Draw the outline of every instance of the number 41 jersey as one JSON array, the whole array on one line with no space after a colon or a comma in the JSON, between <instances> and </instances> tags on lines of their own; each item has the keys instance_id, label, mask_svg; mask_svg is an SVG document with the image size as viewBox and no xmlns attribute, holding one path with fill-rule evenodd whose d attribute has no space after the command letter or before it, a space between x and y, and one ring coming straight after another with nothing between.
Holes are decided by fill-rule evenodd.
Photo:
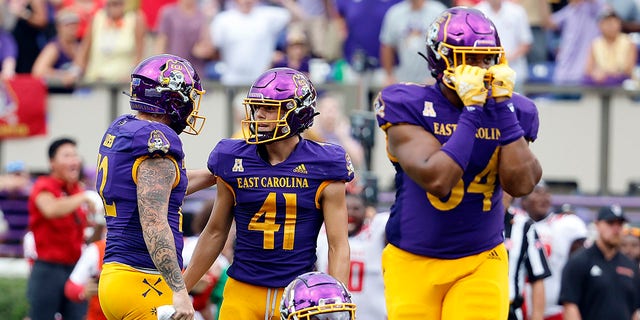
<instances>
[{"instance_id":1,"label":"number 41 jersey","mask_svg":"<svg viewBox=\"0 0 640 320\"><path fill-rule=\"evenodd\" d=\"M498 164L500 149L499 141L500 133L498 127L495 100L488 99L480 114L481 122L476 134L469 163L461 179L447 197L439 198L427 192L407 175L394 157L390 155L390 159L395 168L396 197L386 229L387 240L397 247L415 254L442 259L453 259L481 253L503 242L503 219L502 190L499 183ZM376 99L374 105L379 126L386 131L391 126L405 124L419 126L432 135L442 144L446 143L455 130L462 109L453 105L442 93L437 84L430 86L411 84L397 84L385 88ZM538 127L537 109L531 100L515 93L507 107L516 113L527 140L532 141L536 139Z\"/></svg>"},{"instance_id":2,"label":"number 41 jersey","mask_svg":"<svg viewBox=\"0 0 640 320\"><path fill-rule=\"evenodd\" d=\"M228 275L237 280L259 286L274 288L284 287L298 275L311 271L316 260L316 243L318 234L324 219L319 198L324 188L332 181L351 181L354 176L354 170L348 155L342 147L334 144L324 144L302 139L288 158L282 163L272 165L259 156L257 145L247 144L244 140L230 139L222 139L209 156L208 169L218 177L218 187L228 187L235 196L235 204L232 210L236 224L236 244L233 262L228 271Z\"/></svg>"}]
</instances>

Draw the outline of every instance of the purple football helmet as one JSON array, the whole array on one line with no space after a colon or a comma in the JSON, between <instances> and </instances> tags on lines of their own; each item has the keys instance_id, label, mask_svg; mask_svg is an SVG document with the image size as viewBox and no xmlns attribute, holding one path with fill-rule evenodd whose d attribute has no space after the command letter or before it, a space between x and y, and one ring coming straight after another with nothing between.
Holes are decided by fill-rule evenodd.
<instances>
[{"instance_id":1,"label":"purple football helmet","mask_svg":"<svg viewBox=\"0 0 640 320\"><path fill-rule=\"evenodd\" d=\"M295 279L286 287L281 300L280 308L281 320L351 320L355 319L356 304L352 303L351 296L345 285L330 275L320 272L309 272L299 276Z\"/></svg>"},{"instance_id":2,"label":"purple football helmet","mask_svg":"<svg viewBox=\"0 0 640 320\"><path fill-rule=\"evenodd\" d=\"M171 121L170 127L179 134L183 132L196 135L201 131L205 121L205 117L198 115L201 95L205 94L199 77L190 63L186 59L173 55L161 54L149 57L138 64L131 74L130 99L131 109L148 113L159 114L169 114Z\"/></svg>"},{"instance_id":3,"label":"purple football helmet","mask_svg":"<svg viewBox=\"0 0 640 320\"><path fill-rule=\"evenodd\" d=\"M250 144L261 144L283 139L300 133L312 126L314 117L318 114L316 110L316 100L317 94L313 85L307 76L301 72L290 68L274 68L267 71L257 78L251 87L243 103L246 111L246 118L242 122L242 129L246 142ZM275 119L264 119L258 114L261 108L274 110L278 113Z\"/></svg>"},{"instance_id":4,"label":"purple football helmet","mask_svg":"<svg viewBox=\"0 0 640 320\"><path fill-rule=\"evenodd\" d=\"M504 52L496 29L492 21L479 10L466 7L454 7L446 10L438 17L432 23L427 34L426 45L427 59L432 76L439 81L443 81L445 85L453 89L453 84L442 78L446 71L451 74L457 66L465 63L467 54L478 54L495 55L495 63L499 62Z\"/></svg>"}]
</instances>

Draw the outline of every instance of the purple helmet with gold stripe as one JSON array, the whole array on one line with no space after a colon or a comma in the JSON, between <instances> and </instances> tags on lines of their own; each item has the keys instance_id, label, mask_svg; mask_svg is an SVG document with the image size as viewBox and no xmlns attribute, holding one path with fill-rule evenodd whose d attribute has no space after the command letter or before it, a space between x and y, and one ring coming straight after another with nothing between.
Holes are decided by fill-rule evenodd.
<instances>
[{"instance_id":1,"label":"purple helmet with gold stripe","mask_svg":"<svg viewBox=\"0 0 640 320\"><path fill-rule=\"evenodd\" d=\"M255 80L244 100L246 112L246 118L242 122L242 129L246 142L250 144L261 144L283 139L300 133L312 126L314 117L318 114L316 110L316 103L317 93L309 78L302 72L289 68L274 68L265 72ZM275 118L261 118L258 111L262 108L269 109L276 114Z\"/></svg>"},{"instance_id":2,"label":"purple helmet with gold stripe","mask_svg":"<svg viewBox=\"0 0 640 320\"><path fill-rule=\"evenodd\" d=\"M495 55L496 64L504 53L497 31L492 21L478 9L465 7L454 7L444 11L432 22L427 34L426 45L427 59L432 76L440 81L445 71L452 72L458 65L465 64L469 54L476 54Z\"/></svg>"}]
</instances>

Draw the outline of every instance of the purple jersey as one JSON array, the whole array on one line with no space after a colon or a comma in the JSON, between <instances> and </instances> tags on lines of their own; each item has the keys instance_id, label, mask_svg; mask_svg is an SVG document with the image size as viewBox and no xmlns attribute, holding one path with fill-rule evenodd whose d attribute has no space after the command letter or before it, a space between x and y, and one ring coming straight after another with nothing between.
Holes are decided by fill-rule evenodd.
<instances>
[{"instance_id":1,"label":"purple jersey","mask_svg":"<svg viewBox=\"0 0 640 320\"><path fill-rule=\"evenodd\" d=\"M208 169L225 183L218 183L218 187L228 186L235 195L235 204L233 208L237 235L233 262L228 271L228 275L237 280L259 286L275 288L284 287L298 275L312 270L316 259L316 246L318 233L323 222L323 214L318 199L324 188L330 181L351 181L354 176L353 167L349 157L341 146L330 144L324 144L302 139L287 160L276 165L271 165L258 155L258 146L247 144L244 140L222 139L209 156Z\"/></svg>"},{"instance_id":2,"label":"purple jersey","mask_svg":"<svg viewBox=\"0 0 640 320\"><path fill-rule=\"evenodd\" d=\"M16 58L18 54L17 45L15 40L12 34L3 30L0 30L0 61L3 61L8 58ZM0 67L1 70L1 64Z\"/></svg>"},{"instance_id":3,"label":"purple jersey","mask_svg":"<svg viewBox=\"0 0 640 320\"><path fill-rule=\"evenodd\" d=\"M406 251L425 256L444 259L454 259L479 253L494 247L503 241L503 221L502 190L499 184L498 169L499 141L500 133L497 125L493 99L488 99L481 117L481 126L477 131L471 158L462 178L447 197L439 198L426 192L406 174L398 163L392 159L395 169L396 197L386 229L387 238L390 243ZM437 85L429 86L410 84L397 84L385 88L376 99L375 104L379 126L384 129L397 124L408 124L420 126L437 138L440 143L444 144L452 134L462 110L451 104L444 96ZM537 137L538 123L537 109L530 99L514 94L512 101L527 140L533 140Z\"/></svg>"},{"instance_id":4,"label":"purple jersey","mask_svg":"<svg viewBox=\"0 0 640 320\"><path fill-rule=\"evenodd\" d=\"M138 119L131 115L123 115L116 119L107 130L103 138L99 149L98 170L96 188L105 200L105 211L107 226L107 241L104 262L119 262L133 267L147 269L156 269L147 249L142 232L137 204L136 177L138 167L142 161L150 157L167 157L173 160L179 173L169 198L168 221L173 234L177 251L176 256L182 269L182 253L183 243L181 206L186 192L187 180L185 167L183 161L184 155L181 141L175 131L165 124Z\"/></svg>"}]
</instances>

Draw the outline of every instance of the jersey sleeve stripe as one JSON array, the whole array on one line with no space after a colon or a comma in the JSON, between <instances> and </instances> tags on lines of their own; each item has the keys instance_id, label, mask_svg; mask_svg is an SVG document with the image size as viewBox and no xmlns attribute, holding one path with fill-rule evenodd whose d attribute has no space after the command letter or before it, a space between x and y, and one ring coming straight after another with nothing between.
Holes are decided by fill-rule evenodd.
<instances>
[{"instance_id":1,"label":"jersey sleeve stripe","mask_svg":"<svg viewBox=\"0 0 640 320\"><path fill-rule=\"evenodd\" d=\"M316 192L315 197L315 204L317 209L319 209L321 208L320 203L320 199L322 192L330 183L335 182L330 180L329 180L327 181L323 181L319 186Z\"/></svg>"},{"instance_id":2,"label":"jersey sleeve stripe","mask_svg":"<svg viewBox=\"0 0 640 320\"><path fill-rule=\"evenodd\" d=\"M236 193L235 192L232 186L221 178L221 177L218 176L217 179L217 183L219 186L221 182L227 189L229 189L233 196L234 202L234 206L237 205Z\"/></svg>"}]
</instances>

